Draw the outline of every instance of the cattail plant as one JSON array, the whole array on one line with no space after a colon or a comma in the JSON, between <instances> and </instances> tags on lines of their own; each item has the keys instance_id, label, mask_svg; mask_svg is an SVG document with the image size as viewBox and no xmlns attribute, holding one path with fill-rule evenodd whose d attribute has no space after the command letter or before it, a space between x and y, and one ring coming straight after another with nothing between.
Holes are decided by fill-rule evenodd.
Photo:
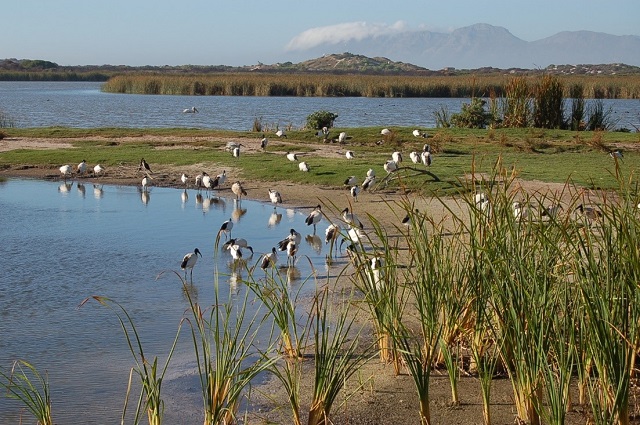
<instances>
[{"instance_id":1,"label":"cattail plant","mask_svg":"<svg viewBox=\"0 0 640 425\"><path fill-rule=\"evenodd\" d=\"M51 405L51 397L47 374L43 375L30 363L24 360L16 360L13 365L9 374L0 369L0 387L6 388L8 397L19 400L33 416L37 421L37 425L53 425Z\"/></svg>"}]
</instances>

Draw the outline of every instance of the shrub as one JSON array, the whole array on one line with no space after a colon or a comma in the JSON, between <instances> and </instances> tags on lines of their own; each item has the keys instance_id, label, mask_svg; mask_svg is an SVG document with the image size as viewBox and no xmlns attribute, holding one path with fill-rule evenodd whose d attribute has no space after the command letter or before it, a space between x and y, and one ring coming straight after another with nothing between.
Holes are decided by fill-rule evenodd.
<instances>
[{"instance_id":1,"label":"shrub","mask_svg":"<svg viewBox=\"0 0 640 425\"><path fill-rule=\"evenodd\" d=\"M451 116L451 123L453 126L465 128L486 128L487 125L491 123L492 117L491 113L485 111L484 106L486 105L486 101L480 98L473 98L469 104L464 103L461 108L461 112Z\"/></svg>"},{"instance_id":2,"label":"shrub","mask_svg":"<svg viewBox=\"0 0 640 425\"><path fill-rule=\"evenodd\" d=\"M334 122L338 115L334 113L322 110L324 111L317 111L307 116L307 128L318 130L324 127L328 127L329 128L333 127Z\"/></svg>"}]
</instances>

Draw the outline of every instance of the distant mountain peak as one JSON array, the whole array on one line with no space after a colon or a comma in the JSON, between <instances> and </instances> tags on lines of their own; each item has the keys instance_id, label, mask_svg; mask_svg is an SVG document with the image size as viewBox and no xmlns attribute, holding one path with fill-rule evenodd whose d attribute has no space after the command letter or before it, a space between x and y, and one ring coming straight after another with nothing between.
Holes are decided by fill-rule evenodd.
<instances>
[{"instance_id":1,"label":"distant mountain peak","mask_svg":"<svg viewBox=\"0 0 640 425\"><path fill-rule=\"evenodd\" d=\"M372 34L342 41L339 45L341 50L372 58L383 57L399 63L409 63L431 70L447 68L475 69L485 67L508 68L539 68L555 63L622 63L640 66L640 36L620 36L590 31L564 31L540 40L529 42L516 37L506 28L485 23L479 23L456 29L448 33L423 30L387 31L380 34ZM328 50L335 50L336 43L323 43L304 51L311 56L320 56Z\"/></svg>"}]
</instances>

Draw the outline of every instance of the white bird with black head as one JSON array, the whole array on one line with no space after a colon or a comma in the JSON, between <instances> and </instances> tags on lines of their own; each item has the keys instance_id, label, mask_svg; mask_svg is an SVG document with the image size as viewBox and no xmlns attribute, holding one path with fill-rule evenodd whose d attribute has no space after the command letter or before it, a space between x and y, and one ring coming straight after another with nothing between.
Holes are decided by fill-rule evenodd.
<instances>
[{"instance_id":1,"label":"white bird with black head","mask_svg":"<svg viewBox=\"0 0 640 425\"><path fill-rule=\"evenodd\" d=\"M272 189L268 189L269 193L270 200L274 205L274 209L276 209L277 205L282 203L282 198L280 194L277 190Z\"/></svg>"},{"instance_id":2,"label":"white bird with black head","mask_svg":"<svg viewBox=\"0 0 640 425\"><path fill-rule=\"evenodd\" d=\"M188 253L184 256L180 266L183 271L184 269L185 275L186 280L186 274L188 269L190 271L191 279L192 280L193 269L197 262L198 256L202 257L200 250L196 247L193 252Z\"/></svg>"},{"instance_id":3,"label":"white bird with black head","mask_svg":"<svg viewBox=\"0 0 640 425\"><path fill-rule=\"evenodd\" d=\"M316 227L317 223L321 221L322 217L321 205L319 204L318 204L313 211L309 214L305 220L305 224L309 226L313 224L314 231L314 235L316 232Z\"/></svg>"},{"instance_id":4,"label":"white bird with black head","mask_svg":"<svg viewBox=\"0 0 640 425\"><path fill-rule=\"evenodd\" d=\"M274 267L277 264L278 258L277 252L275 247L272 247L272 248L271 252L263 255L260 266L262 270L265 270L270 267Z\"/></svg>"}]
</instances>

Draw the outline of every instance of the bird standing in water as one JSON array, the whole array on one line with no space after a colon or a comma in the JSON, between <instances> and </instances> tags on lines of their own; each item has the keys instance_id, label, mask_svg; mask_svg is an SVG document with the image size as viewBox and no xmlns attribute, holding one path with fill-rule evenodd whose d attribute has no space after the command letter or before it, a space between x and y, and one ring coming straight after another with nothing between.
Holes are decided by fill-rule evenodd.
<instances>
[{"instance_id":1,"label":"bird standing in water","mask_svg":"<svg viewBox=\"0 0 640 425\"><path fill-rule=\"evenodd\" d=\"M181 265L181 269L185 271L185 280L186 278L186 274L187 270L190 270L191 281L192 277L193 267L197 264L198 255L202 257L201 253L198 248L195 248L194 251L189 253L184 256Z\"/></svg>"},{"instance_id":2,"label":"bird standing in water","mask_svg":"<svg viewBox=\"0 0 640 425\"><path fill-rule=\"evenodd\" d=\"M305 224L310 225L308 226L313 225L314 229L314 235L316 232L316 226L318 222L322 219L322 216L321 205L317 205L313 211L309 214L305 220Z\"/></svg>"}]
</instances>

